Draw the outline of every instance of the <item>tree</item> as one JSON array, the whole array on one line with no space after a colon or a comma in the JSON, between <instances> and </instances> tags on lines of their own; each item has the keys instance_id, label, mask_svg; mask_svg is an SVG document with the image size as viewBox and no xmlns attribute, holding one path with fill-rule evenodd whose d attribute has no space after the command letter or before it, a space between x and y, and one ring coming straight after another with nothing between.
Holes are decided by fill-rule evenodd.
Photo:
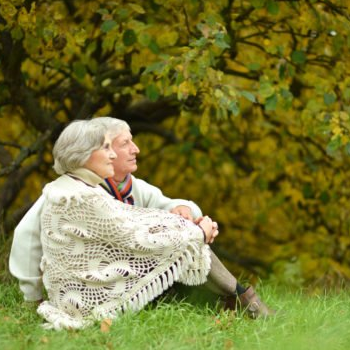
<instances>
[{"instance_id":1,"label":"tree","mask_svg":"<svg viewBox=\"0 0 350 350\"><path fill-rule=\"evenodd\" d=\"M4 239L9 239L14 226L40 192L44 182L53 177L51 151L52 144L68 121L106 114L128 121L142 150L140 175L161 186L170 195L193 198L220 223L222 235L214 248L231 262L233 268L245 266L246 271L274 274L289 281L333 281L350 278L349 231L350 219L346 204L349 198L346 181L349 170L347 158L350 151L349 128L350 83L347 64L349 57L349 8L345 1L285 1L263 0L241 1L228 0L208 1L159 0L106 2L95 0L54 1L2 0L0 11L0 122L1 126L0 159L0 209Z\"/></svg>"}]
</instances>

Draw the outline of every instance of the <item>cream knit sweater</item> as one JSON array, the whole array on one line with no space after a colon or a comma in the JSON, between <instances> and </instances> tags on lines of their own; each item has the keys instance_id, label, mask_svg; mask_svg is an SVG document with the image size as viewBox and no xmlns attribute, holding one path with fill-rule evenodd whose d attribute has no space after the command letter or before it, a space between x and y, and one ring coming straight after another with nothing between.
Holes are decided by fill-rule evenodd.
<instances>
[{"instance_id":1,"label":"cream knit sweater","mask_svg":"<svg viewBox=\"0 0 350 350\"><path fill-rule=\"evenodd\" d=\"M44 188L45 201L41 217L43 258L41 265L44 285L50 298L39 306L38 311L47 321L47 328L81 328L89 325L96 320L116 317L127 310L139 310L177 281L190 285L203 284L210 269L210 255L209 246L204 244L202 230L193 223L167 211L134 207L115 200L98 185L100 178L85 169L79 169L74 175L83 181L77 180L65 174Z\"/></svg>"}]
</instances>

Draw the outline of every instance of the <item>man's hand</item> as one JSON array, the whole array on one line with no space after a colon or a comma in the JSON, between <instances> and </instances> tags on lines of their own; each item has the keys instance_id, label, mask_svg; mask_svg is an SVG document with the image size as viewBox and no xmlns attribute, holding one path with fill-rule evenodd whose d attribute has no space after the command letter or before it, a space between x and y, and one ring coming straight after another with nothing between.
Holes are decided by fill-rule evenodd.
<instances>
[{"instance_id":1,"label":"man's hand","mask_svg":"<svg viewBox=\"0 0 350 350\"><path fill-rule=\"evenodd\" d=\"M184 218L188 220L193 221L193 218L191 208L187 206L183 205L180 205L175 207L171 210L170 211L171 213L180 215Z\"/></svg>"},{"instance_id":2,"label":"man's hand","mask_svg":"<svg viewBox=\"0 0 350 350\"><path fill-rule=\"evenodd\" d=\"M217 222L212 221L208 216L203 216L205 217L200 217L195 220L194 223L201 227L205 235L205 243L210 244L212 244L219 233L218 226Z\"/></svg>"}]
</instances>

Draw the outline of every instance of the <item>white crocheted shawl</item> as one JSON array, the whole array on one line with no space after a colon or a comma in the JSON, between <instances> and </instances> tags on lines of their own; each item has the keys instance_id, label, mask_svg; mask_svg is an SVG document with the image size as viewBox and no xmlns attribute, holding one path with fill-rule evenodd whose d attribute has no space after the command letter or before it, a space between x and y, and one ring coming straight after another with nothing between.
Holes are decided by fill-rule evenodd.
<instances>
[{"instance_id":1,"label":"white crocheted shawl","mask_svg":"<svg viewBox=\"0 0 350 350\"><path fill-rule=\"evenodd\" d=\"M162 210L141 208L122 203L114 199L98 185L100 178L86 169L80 169L73 174L75 178L65 175L45 186L43 193L46 199L41 219L42 230L41 235L43 250L42 268L44 285L48 293L49 300L42 303L37 311L48 321L47 328L82 328L104 318L114 318L128 310L139 310L164 291L176 281L190 285L203 284L210 269L210 253L208 245L204 244L202 231L198 226L180 216Z\"/></svg>"}]
</instances>

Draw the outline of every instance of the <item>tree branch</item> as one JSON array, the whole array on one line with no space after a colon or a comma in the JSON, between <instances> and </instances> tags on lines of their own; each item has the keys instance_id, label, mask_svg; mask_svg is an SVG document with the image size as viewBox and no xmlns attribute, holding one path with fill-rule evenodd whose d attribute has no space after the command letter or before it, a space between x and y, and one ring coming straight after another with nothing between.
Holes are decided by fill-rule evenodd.
<instances>
[{"instance_id":1,"label":"tree branch","mask_svg":"<svg viewBox=\"0 0 350 350\"><path fill-rule=\"evenodd\" d=\"M6 175L8 175L12 173L17 169L18 169L25 159L26 159L33 154L36 154L41 148L42 150L43 145L49 138L51 136L52 130L47 130L45 133L38 137L34 143L29 147L22 147L20 153L16 159L8 166L0 171L0 177Z\"/></svg>"}]
</instances>

